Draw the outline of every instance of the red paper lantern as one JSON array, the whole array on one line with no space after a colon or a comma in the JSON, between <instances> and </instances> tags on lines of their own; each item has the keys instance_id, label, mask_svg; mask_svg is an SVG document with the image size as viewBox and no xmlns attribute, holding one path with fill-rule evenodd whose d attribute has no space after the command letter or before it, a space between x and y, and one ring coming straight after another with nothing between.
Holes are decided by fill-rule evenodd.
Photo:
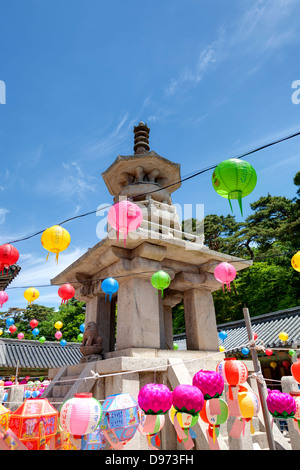
<instances>
[{"instance_id":1,"label":"red paper lantern","mask_svg":"<svg viewBox=\"0 0 300 470\"><path fill-rule=\"evenodd\" d=\"M0 246L0 273L1 271L2 275L5 268L8 270L10 266L14 264L18 261L19 257L19 253L17 249L11 245L9 244L5 244Z\"/></svg>"},{"instance_id":2,"label":"red paper lantern","mask_svg":"<svg viewBox=\"0 0 300 470\"><path fill-rule=\"evenodd\" d=\"M15 434L29 450L44 450L45 446L56 433L59 413L50 403L46 398L31 398L24 401L20 407L10 415L10 428Z\"/></svg>"},{"instance_id":3,"label":"red paper lantern","mask_svg":"<svg viewBox=\"0 0 300 470\"><path fill-rule=\"evenodd\" d=\"M296 382L300 383L300 359L298 359L297 362L293 363L291 367L291 372L293 377L296 381Z\"/></svg>"},{"instance_id":4,"label":"red paper lantern","mask_svg":"<svg viewBox=\"0 0 300 470\"><path fill-rule=\"evenodd\" d=\"M15 333L17 329L17 328L14 324L10 326L9 329L10 333Z\"/></svg>"},{"instance_id":5,"label":"red paper lantern","mask_svg":"<svg viewBox=\"0 0 300 470\"><path fill-rule=\"evenodd\" d=\"M271 349L266 349L265 352L267 356L271 356L273 354L273 350Z\"/></svg>"},{"instance_id":6,"label":"red paper lantern","mask_svg":"<svg viewBox=\"0 0 300 470\"><path fill-rule=\"evenodd\" d=\"M233 396L231 387L235 387L236 386L241 385L247 381L248 375L248 370L245 364L235 358L226 358L217 365L217 372L221 375L225 382L229 387L229 397L232 401Z\"/></svg>"},{"instance_id":7,"label":"red paper lantern","mask_svg":"<svg viewBox=\"0 0 300 470\"><path fill-rule=\"evenodd\" d=\"M63 285L58 289L58 294L62 299L62 300L61 304L68 303L68 299L69 300L74 297L75 293L75 289L74 288L70 283L67 283Z\"/></svg>"},{"instance_id":8,"label":"red paper lantern","mask_svg":"<svg viewBox=\"0 0 300 470\"><path fill-rule=\"evenodd\" d=\"M34 319L30 321L30 325L32 329L36 328L38 325L38 321L35 319Z\"/></svg>"}]
</instances>

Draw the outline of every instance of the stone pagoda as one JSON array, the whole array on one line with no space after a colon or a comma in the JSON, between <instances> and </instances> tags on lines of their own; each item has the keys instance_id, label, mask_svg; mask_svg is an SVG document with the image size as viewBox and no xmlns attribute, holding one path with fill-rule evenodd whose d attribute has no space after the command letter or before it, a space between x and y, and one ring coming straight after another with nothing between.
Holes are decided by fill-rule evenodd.
<instances>
[{"instance_id":1,"label":"stone pagoda","mask_svg":"<svg viewBox=\"0 0 300 470\"><path fill-rule=\"evenodd\" d=\"M92 321L96 323L99 333L103 340L104 357L142 354L144 349L173 350L172 308L183 300L184 304L187 350L214 351L218 350L218 340L212 292L222 286L215 279L213 273L215 266L222 261L233 261L237 271L246 268L251 262L239 261L231 256L210 250L204 244L204 236L182 232L180 221L172 201L172 193L181 186L180 178L180 164L171 162L150 149L149 142L149 128L141 121L134 129L134 154L127 156L119 155L107 170L101 174L115 203L122 199L127 198L142 207L144 216L142 225L133 233L128 236L125 247L122 237L118 241L114 230L108 226L108 235L52 280L52 284L62 284L74 279L76 291L75 298L86 302L86 324ZM172 281L163 298L150 283L151 277L157 270L165 270L170 276ZM110 302L105 299L105 294L101 289L101 280L109 277L117 278L119 284L119 289ZM114 322L117 303L117 326Z\"/></svg>"},{"instance_id":2,"label":"stone pagoda","mask_svg":"<svg viewBox=\"0 0 300 470\"><path fill-rule=\"evenodd\" d=\"M129 234L125 245L122 236L117 240L116 231L108 227L106 236L51 281L55 286L74 281L76 299L86 302L85 328L92 334L102 353L85 358L79 365L50 370L49 376L53 379L44 396L54 403L59 403L79 392L92 392L96 398L103 400L110 394L128 392L136 400L141 386L154 381L167 384L172 390L181 383L192 384L192 375L201 369L215 370L217 364L225 355L220 352L212 292L222 287L213 274L216 265L224 261L233 262L237 271L247 268L252 263L206 248L203 235L183 232L178 214L172 200L173 193L181 186L180 165L169 160L150 150L149 139L150 129L141 121L134 129L134 154L125 156L119 155L102 176L113 199L112 204L126 198L139 205L143 212L143 222L137 230ZM172 308L183 300L187 351L173 350ZM177 440L173 425L167 420L161 433L162 449L183 449ZM170 274L171 282L163 296L151 285L151 276L160 269ZM120 287L109 302L101 288L101 281L109 277L117 279ZM196 448L208 449L205 426L199 421ZM125 447L129 449L148 449L145 438L137 432L135 437ZM227 448L222 440L221 447Z\"/></svg>"}]
</instances>

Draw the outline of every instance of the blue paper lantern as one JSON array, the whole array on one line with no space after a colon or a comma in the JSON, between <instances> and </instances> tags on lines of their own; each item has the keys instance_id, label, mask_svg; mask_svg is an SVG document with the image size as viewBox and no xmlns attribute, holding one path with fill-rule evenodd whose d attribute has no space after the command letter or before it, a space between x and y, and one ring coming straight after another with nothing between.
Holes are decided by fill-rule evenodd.
<instances>
[{"instance_id":1,"label":"blue paper lantern","mask_svg":"<svg viewBox=\"0 0 300 470\"><path fill-rule=\"evenodd\" d=\"M39 334L39 329L38 328L34 328L32 331L32 333L35 337L36 336Z\"/></svg>"},{"instance_id":2,"label":"blue paper lantern","mask_svg":"<svg viewBox=\"0 0 300 470\"><path fill-rule=\"evenodd\" d=\"M14 320L13 318L10 318L6 319L6 325L8 328L12 325L14 324Z\"/></svg>"},{"instance_id":3,"label":"blue paper lantern","mask_svg":"<svg viewBox=\"0 0 300 470\"><path fill-rule=\"evenodd\" d=\"M105 437L113 448L119 450L123 449L125 444L133 437L138 428L139 424L138 403L127 393L122 393L107 397L103 404L102 412L103 411L100 427Z\"/></svg>"},{"instance_id":4,"label":"blue paper lantern","mask_svg":"<svg viewBox=\"0 0 300 470\"><path fill-rule=\"evenodd\" d=\"M64 339L63 338L60 342L60 344L63 348L67 343L68 342Z\"/></svg>"},{"instance_id":5,"label":"blue paper lantern","mask_svg":"<svg viewBox=\"0 0 300 470\"><path fill-rule=\"evenodd\" d=\"M222 330L224 331L220 331L218 337L219 335L219 338L223 341L227 338L227 334L226 331Z\"/></svg>"},{"instance_id":6,"label":"blue paper lantern","mask_svg":"<svg viewBox=\"0 0 300 470\"><path fill-rule=\"evenodd\" d=\"M118 291L119 287L119 283L113 278L109 277L102 281L101 286L101 288L106 295L105 298L106 301L107 295L109 295L109 299L111 302L112 296L112 295Z\"/></svg>"},{"instance_id":7,"label":"blue paper lantern","mask_svg":"<svg viewBox=\"0 0 300 470\"><path fill-rule=\"evenodd\" d=\"M85 323L81 324L79 328L82 333L85 331L85 324L83 324Z\"/></svg>"},{"instance_id":8,"label":"blue paper lantern","mask_svg":"<svg viewBox=\"0 0 300 470\"><path fill-rule=\"evenodd\" d=\"M100 428L100 426L98 426L95 431L93 431L90 433L82 436L81 441L81 450L103 450L106 444L106 440L104 435Z\"/></svg>"},{"instance_id":9,"label":"blue paper lantern","mask_svg":"<svg viewBox=\"0 0 300 470\"><path fill-rule=\"evenodd\" d=\"M245 355L248 355L250 351L249 350L247 347L245 347L242 349L242 353Z\"/></svg>"}]
</instances>

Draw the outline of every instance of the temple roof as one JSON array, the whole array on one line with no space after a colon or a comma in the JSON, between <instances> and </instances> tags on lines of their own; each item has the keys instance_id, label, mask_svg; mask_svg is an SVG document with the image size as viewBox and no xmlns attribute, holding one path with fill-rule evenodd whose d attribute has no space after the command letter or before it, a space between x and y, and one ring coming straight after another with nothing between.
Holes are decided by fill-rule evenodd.
<instances>
[{"instance_id":1,"label":"temple roof","mask_svg":"<svg viewBox=\"0 0 300 470\"><path fill-rule=\"evenodd\" d=\"M251 317L252 330L257 334L259 339L262 340L265 348L278 348L282 347L282 342L278 336L281 331L286 332L289 336L287 341L284 347L291 348L297 347L300 343L300 306L292 308L257 316ZM218 332L222 331L226 331L227 337L224 341L219 338L219 345L224 347L227 350L231 349L235 352L239 351L241 345L248 343L248 337L244 319L221 324L217 325ZM186 350L186 343L185 334L174 335L174 340L178 345L178 349L182 350Z\"/></svg>"},{"instance_id":2,"label":"temple roof","mask_svg":"<svg viewBox=\"0 0 300 470\"><path fill-rule=\"evenodd\" d=\"M0 273L0 290L5 290L8 286L19 273L21 269L21 267L16 264L9 266L8 272L5 268L3 273Z\"/></svg>"},{"instance_id":3,"label":"temple roof","mask_svg":"<svg viewBox=\"0 0 300 470\"><path fill-rule=\"evenodd\" d=\"M23 340L7 338L0 339L0 368L16 368L18 362L19 364L19 368L31 369L40 368L56 368L68 365L78 364L82 356L80 349L80 343L67 343L63 348L58 341L47 341L42 344L37 340Z\"/></svg>"}]
</instances>

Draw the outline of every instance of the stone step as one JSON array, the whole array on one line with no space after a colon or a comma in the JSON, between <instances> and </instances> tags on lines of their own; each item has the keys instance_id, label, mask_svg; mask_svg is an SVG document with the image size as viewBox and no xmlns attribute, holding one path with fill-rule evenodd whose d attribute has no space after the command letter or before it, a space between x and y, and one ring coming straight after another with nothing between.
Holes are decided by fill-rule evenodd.
<instances>
[{"instance_id":1,"label":"stone step","mask_svg":"<svg viewBox=\"0 0 300 470\"><path fill-rule=\"evenodd\" d=\"M72 384L68 385L54 385L52 389L52 397L66 396L70 389L72 385Z\"/></svg>"},{"instance_id":2,"label":"stone step","mask_svg":"<svg viewBox=\"0 0 300 470\"><path fill-rule=\"evenodd\" d=\"M68 375L66 376L61 378L57 383L57 385L69 385L72 386L76 379L78 379L78 376L72 375Z\"/></svg>"},{"instance_id":3,"label":"stone step","mask_svg":"<svg viewBox=\"0 0 300 470\"><path fill-rule=\"evenodd\" d=\"M53 407L59 411L64 401L64 397L49 397L48 400L52 405Z\"/></svg>"}]
</instances>

